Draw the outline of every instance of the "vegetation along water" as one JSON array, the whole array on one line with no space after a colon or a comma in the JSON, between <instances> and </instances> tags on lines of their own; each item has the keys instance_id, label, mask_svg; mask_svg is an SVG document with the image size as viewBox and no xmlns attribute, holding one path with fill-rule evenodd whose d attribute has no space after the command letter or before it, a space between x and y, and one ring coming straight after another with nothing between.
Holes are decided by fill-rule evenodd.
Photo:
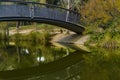
<instances>
[{"instance_id":1,"label":"vegetation along water","mask_svg":"<svg viewBox=\"0 0 120 80\"><path fill-rule=\"evenodd\" d=\"M120 0L20 0L23 1L29 1L45 3L55 5L61 7L66 8L80 14L79 19L79 23L80 22L83 27L84 25L85 30L83 33L78 35L77 37L75 33L68 30L64 29L59 26L45 24L28 21L4 21L0 22L0 80L120 80L120 25ZM52 43L50 42L52 38L59 34L65 34L69 35L71 34L75 34L75 36L66 37L66 38L62 36L58 36L56 37L61 39L61 41L65 40L65 43ZM87 35L91 36L89 38L81 39L80 38L85 36ZM77 43L72 45L70 41L71 38L72 42L77 41ZM4 4L4 2L0 2L0 6ZM79 42L80 41L80 43L84 42L84 44L80 45ZM18 4L23 6L23 3ZM65 13L69 15L69 12ZM64 44L66 43L70 43L71 44ZM11 5L10 3L7 4Z\"/></svg>"}]
</instances>

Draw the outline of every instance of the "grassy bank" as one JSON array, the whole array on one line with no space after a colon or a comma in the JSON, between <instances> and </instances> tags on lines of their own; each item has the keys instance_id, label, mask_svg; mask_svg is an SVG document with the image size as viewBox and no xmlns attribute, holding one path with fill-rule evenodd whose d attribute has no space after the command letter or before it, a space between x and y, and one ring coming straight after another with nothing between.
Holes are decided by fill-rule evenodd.
<instances>
[{"instance_id":1,"label":"grassy bank","mask_svg":"<svg viewBox=\"0 0 120 80\"><path fill-rule=\"evenodd\" d=\"M80 8L79 10L81 14L81 22L82 22L85 27L86 25L86 32L84 33L89 34L91 35L91 39L86 44L88 45L93 44L91 45L102 47L108 48L112 47L110 48L115 48L120 47L120 36L119 38L120 30L120 5L119 7L120 3L120 0L113 0L115 1L111 0L87 0L82 6L82 8L78 7Z\"/></svg>"},{"instance_id":2,"label":"grassy bank","mask_svg":"<svg viewBox=\"0 0 120 80\"><path fill-rule=\"evenodd\" d=\"M120 32L119 31L115 31L111 30L113 31L106 30L105 31L96 33L90 34L91 35L90 40L86 42L86 45L94 46L98 47L111 48L120 48Z\"/></svg>"},{"instance_id":3,"label":"grassy bank","mask_svg":"<svg viewBox=\"0 0 120 80\"><path fill-rule=\"evenodd\" d=\"M26 35L20 34L19 33L14 35L10 36L9 40L12 41L13 41L17 44L23 43L25 41L32 42L29 44L36 44L37 43L38 44L45 45L49 44L50 38L50 34L47 32L42 33L38 32L31 32L31 33Z\"/></svg>"}]
</instances>

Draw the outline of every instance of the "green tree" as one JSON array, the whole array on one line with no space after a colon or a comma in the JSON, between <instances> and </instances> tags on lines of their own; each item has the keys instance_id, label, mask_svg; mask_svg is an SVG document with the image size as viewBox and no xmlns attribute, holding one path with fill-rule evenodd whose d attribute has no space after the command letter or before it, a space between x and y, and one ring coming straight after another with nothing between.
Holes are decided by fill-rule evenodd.
<instances>
[{"instance_id":1,"label":"green tree","mask_svg":"<svg viewBox=\"0 0 120 80\"><path fill-rule=\"evenodd\" d=\"M111 23L115 20L116 20L116 18L120 16L119 12L120 14L120 5L119 7L120 1L118 0L90 0L86 3L84 4L86 5L83 5L81 10L80 11L82 15L82 18L85 23L89 25L92 23L92 24L96 24L97 23L98 24L97 27L106 27L110 25L111 27ZM113 23L112 25L114 25Z\"/></svg>"}]
</instances>

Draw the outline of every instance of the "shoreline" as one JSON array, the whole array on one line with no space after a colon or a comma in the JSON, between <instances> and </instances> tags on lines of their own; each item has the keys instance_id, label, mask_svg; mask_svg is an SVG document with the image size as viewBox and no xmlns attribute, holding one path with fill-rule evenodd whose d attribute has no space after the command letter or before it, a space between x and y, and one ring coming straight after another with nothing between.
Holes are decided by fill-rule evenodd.
<instances>
[{"instance_id":1,"label":"shoreline","mask_svg":"<svg viewBox=\"0 0 120 80\"><path fill-rule=\"evenodd\" d=\"M50 42L61 43L73 44L84 45L86 41L87 42L90 38L90 35L80 35L72 33L71 34L67 34L63 33L64 34L57 34L53 36L52 37Z\"/></svg>"}]
</instances>

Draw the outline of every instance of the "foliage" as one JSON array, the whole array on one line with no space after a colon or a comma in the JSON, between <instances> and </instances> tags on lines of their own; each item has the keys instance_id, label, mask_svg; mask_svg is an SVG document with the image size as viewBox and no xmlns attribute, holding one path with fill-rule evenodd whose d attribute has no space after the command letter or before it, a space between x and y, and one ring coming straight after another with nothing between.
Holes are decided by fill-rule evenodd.
<instances>
[{"instance_id":1,"label":"foliage","mask_svg":"<svg viewBox=\"0 0 120 80\"><path fill-rule=\"evenodd\" d=\"M110 1L110 3L107 2L109 1L105 1L101 0L102 1L94 0L89 0L85 5L81 11L82 17L84 18L82 18L85 23L86 21L86 25L87 25L91 26L92 23L92 26L91 28L95 27L93 26L100 27L101 27L105 29L105 27L109 27L107 28L112 27L114 27L112 26L116 27L118 23L119 19L117 17L120 15L116 13L115 12L114 8L117 8L112 6L113 5L111 1L111 0Z\"/></svg>"},{"instance_id":2,"label":"foliage","mask_svg":"<svg viewBox=\"0 0 120 80\"><path fill-rule=\"evenodd\" d=\"M120 13L119 15L120 11L120 6L118 6L120 3L120 1L118 0L90 0L86 3L84 4L86 5L83 5L81 10L80 11L82 16L82 20L87 24L85 25L96 24L97 21L98 26L96 27L108 27L116 25L114 26L117 27L117 25L113 24L112 23L116 21L117 21L116 23L118 24L120 20L119 21Z\"/></svg>"},{"instance_id":3,"label":"foliage","mask_svg":"<svg viewBox=\"0 0 120 80\"><path fill-rule=\"evenodd\" d=\"M31 33L27 35L23 35L18 33L19 34L15 34L15 35L10 37L11 40L14 40L17 45L20 45L21 42L26 41L31 41L30 45L31 44L32 46L32 43L34 47L34 44L38 43L42 45L46 45L49 44L50 38L50 34L46 32L42 33L38 32L31 32Z\"/></svg>"},{"instance_id":4,"label":"foliage","mask_svg":"<svg viewBox=\"0 0 120 80\"><path fill-rule=\"evenodd\" d=\"M120 21L120 0L89 0L85 3L81 5L83 6L79 8L80 14L81 12L81 18L82 16L81 20L84 24L85 27L86 25L86 31L85 33L89 34L93 34L91 38L92 41L96 40L94 41L97 43L102 42L102 43L106 42L105 43L109 41L115 41L120 42L117 40L120 40L119 36L118 38L120 27L119 29ZM105 34L100 34L103 33ZM102 35L102 39L101 37ZM97 41L99 42L96 42Z\"/></svg>"},{"instance_id":5,"label":"foliage","mask_svg":"<svg viewBox=\"0 0 120 80\"><path fill-rule=\"evenodd\" d=\"M119 69L120 64L119 66L120 61L119 63L120 57L120 52L119 50L115 50L107 49L108 50L101 48L91 48L91 53L92 54L84 55L84 60L82 64L80 65L84 66L80 69L83 70L83 73L81 73L83 79L85 80L89 79L90 80L111 80L109 79L118 80L120 77L120 75L118 75L120 68ZM113 75L115 76L112 76Z\"/></svg>"}]
</instances>

